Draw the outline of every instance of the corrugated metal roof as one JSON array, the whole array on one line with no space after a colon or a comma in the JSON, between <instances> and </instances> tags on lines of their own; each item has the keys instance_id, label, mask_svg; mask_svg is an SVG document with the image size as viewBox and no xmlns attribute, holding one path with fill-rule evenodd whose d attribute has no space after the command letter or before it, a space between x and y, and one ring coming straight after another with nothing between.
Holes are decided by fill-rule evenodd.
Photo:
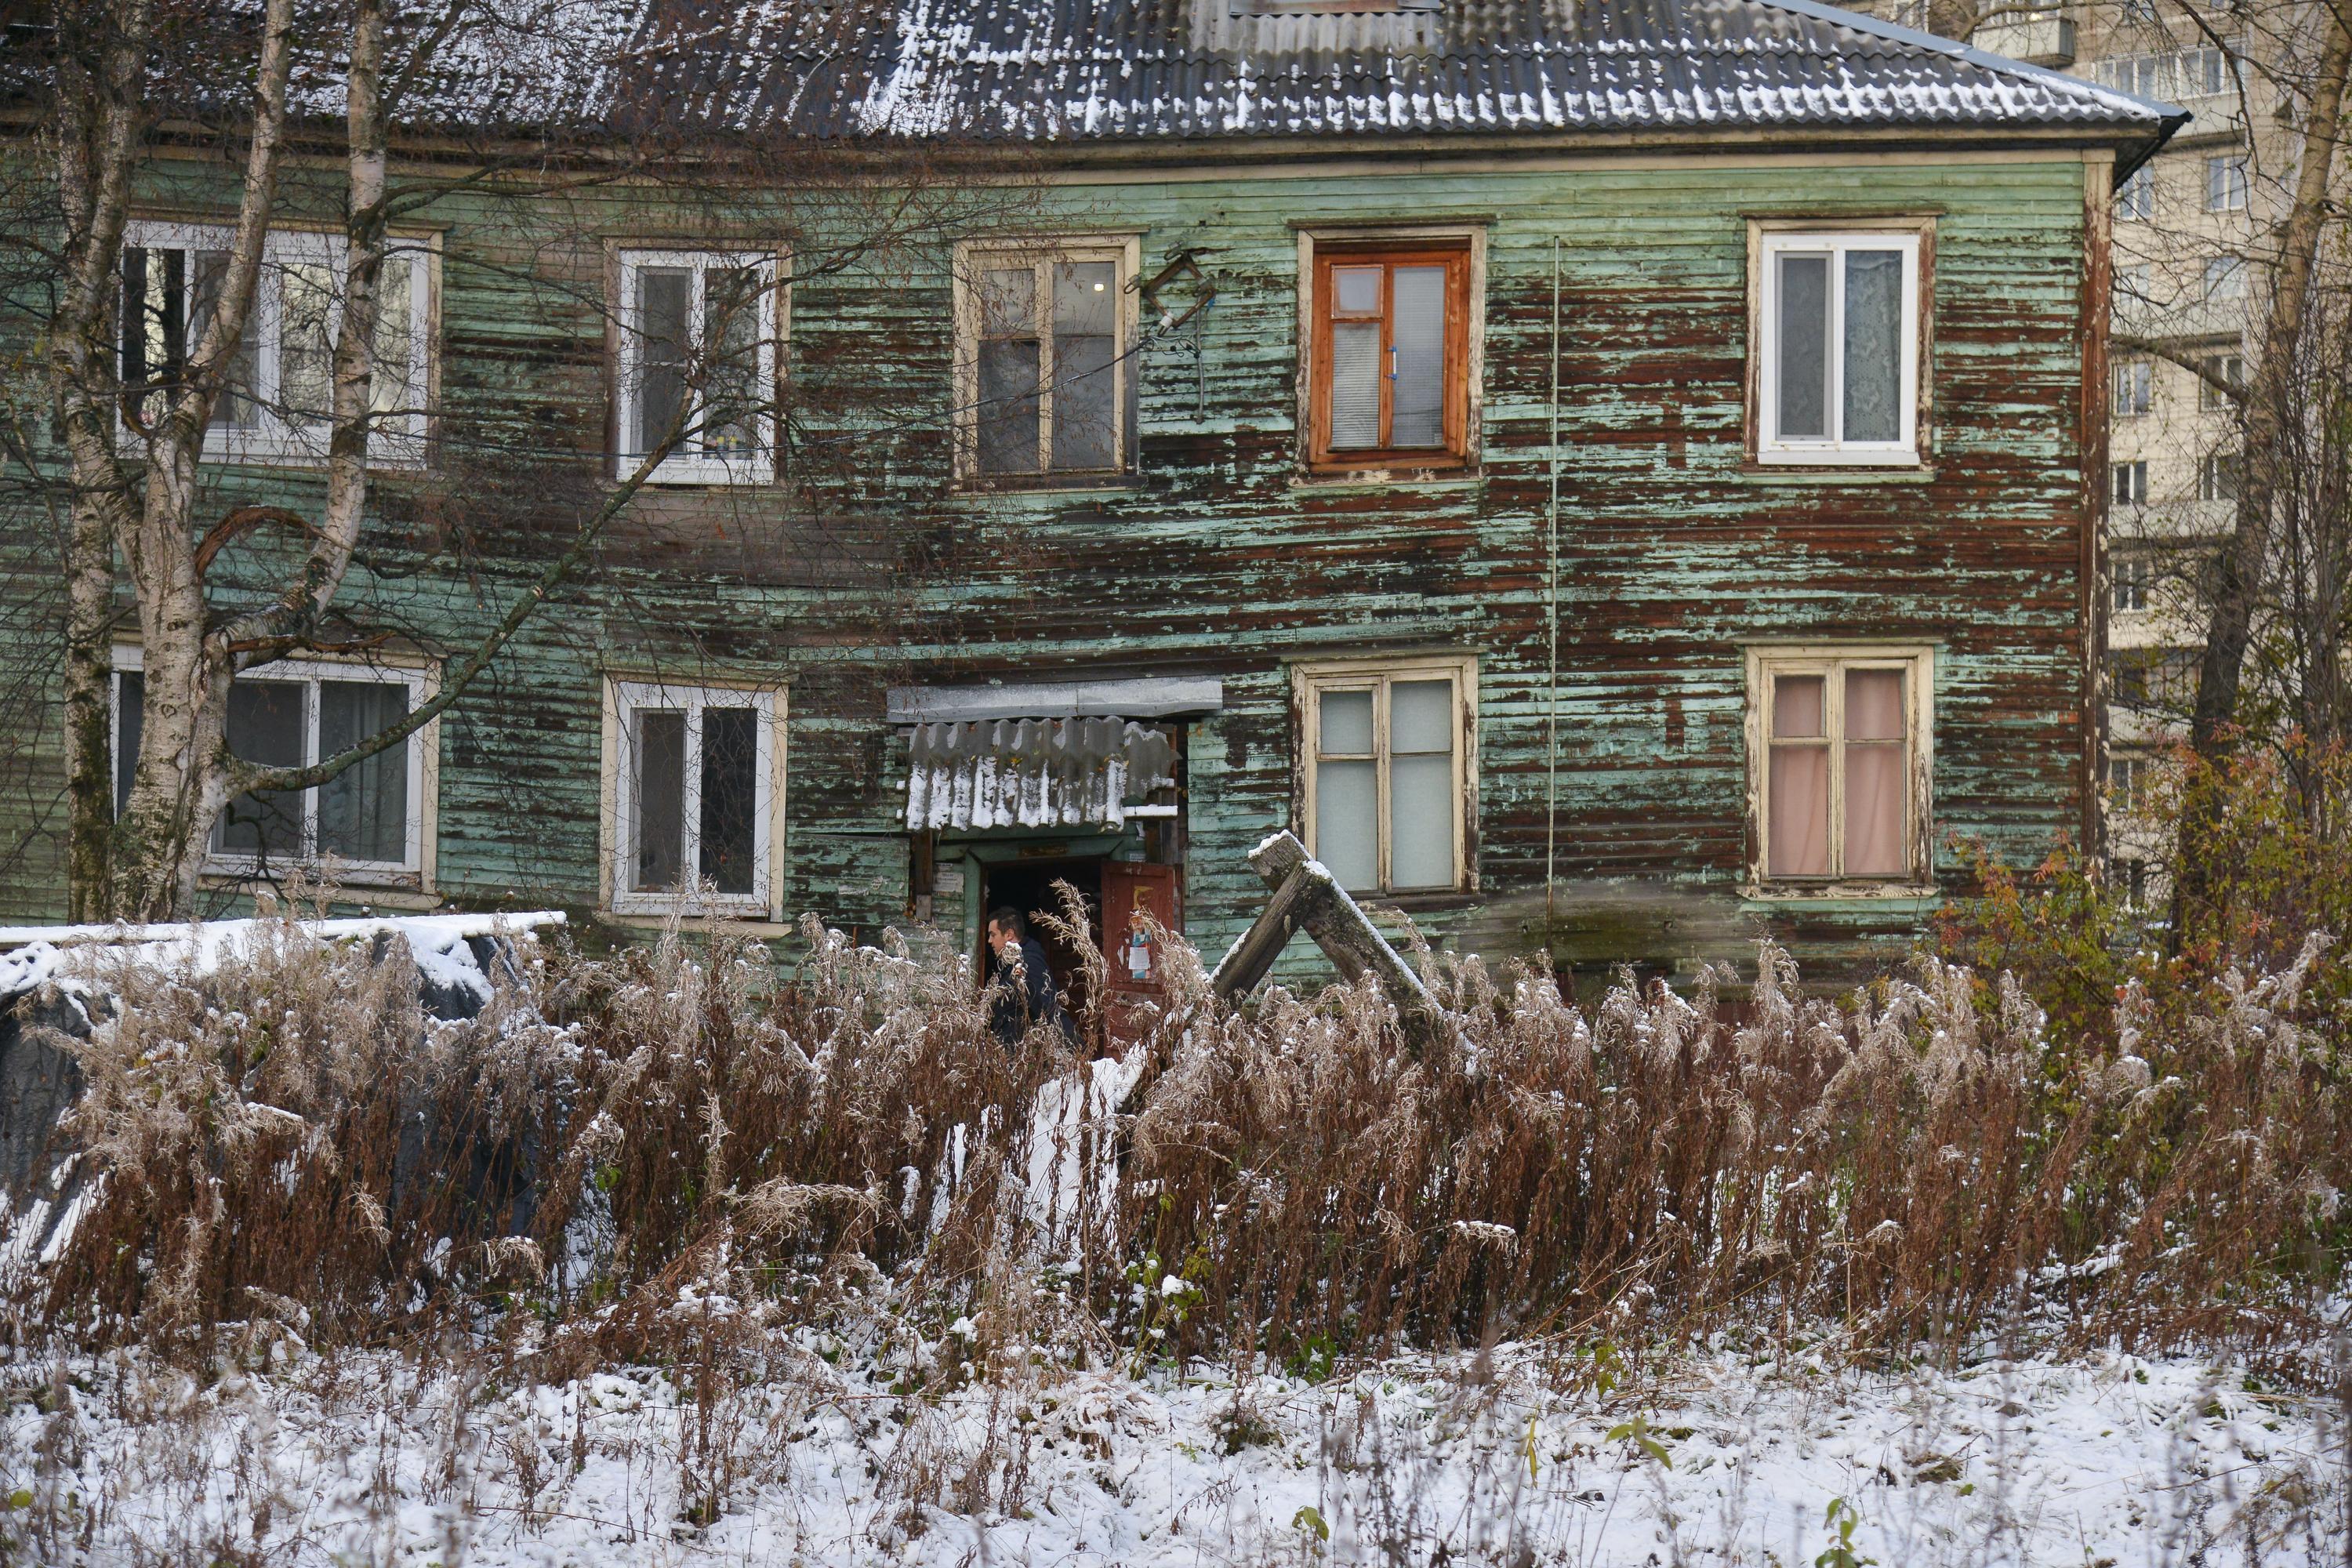
<instances>
[{"instance_id":1,"label":"corrugated metal roof","mask_svg":"<svg viewBox=\"0 0 2352 1568\"><path fill-rule=\"evenodd\" d=\"M1344 14L1285 11L1286 0L649 0L610 83L614 100L713 129L783 128L820 137L1066 143L1412 133L1424 136L1780 128L2070 128L2154 145L2180 110L1809 0L1445 0L1433 7Z\"/></svg>"},{"instance_id":2,"label":"corrugated metal roof","mask_svg":"<svg viewBox=\"0 0 2352 1568\"><path fill-rule=\"evenodd\" d=\"M1152 792L1173 785L1174 747L1164 730L1110 717L924 723L910 730L906 820L908 830L1047 826L1122 826Z\"/></svg>"}]
</instances>

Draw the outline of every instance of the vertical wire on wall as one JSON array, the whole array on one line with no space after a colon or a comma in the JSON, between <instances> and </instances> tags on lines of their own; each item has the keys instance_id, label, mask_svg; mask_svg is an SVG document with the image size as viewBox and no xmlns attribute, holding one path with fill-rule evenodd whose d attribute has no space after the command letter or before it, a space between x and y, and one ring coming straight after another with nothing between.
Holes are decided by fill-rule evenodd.
<instances>
[{"instance_id":1,"label":"vertical wire on wall","mask_svg":"<svg viewBox=\"0 0 2352 1568\"><path fill-rule=\"evenodd\" d=\"M1552 240L1551 289L1547 605L1548 677L1547 687L1548 768L1547 773L1546 945L1549 945L1556 902L1556 850L1559 742L1558 724L1559 526L1559 466L1560 242L1557 234Z\"/></svg>"}]
</instances>

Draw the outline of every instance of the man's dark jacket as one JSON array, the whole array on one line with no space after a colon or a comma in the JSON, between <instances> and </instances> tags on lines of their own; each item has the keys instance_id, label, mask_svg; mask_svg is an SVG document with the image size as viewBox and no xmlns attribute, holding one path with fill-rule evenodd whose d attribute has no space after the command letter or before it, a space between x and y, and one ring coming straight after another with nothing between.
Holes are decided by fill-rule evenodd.
<instances>
[{"instance_id":1,"label":"man's dark jacket","mask_svg":"<svg viewBox=\"0 0 2352 1568\"><path fill-rule=\"evenodd\" d=\"M1008 1046L1016 1044L1033 1025L1042 1024L1070 1034L1070 1025L1055 990L1052 975L1041 947L1034 938L1024 936L1019 946L1021 973L1017 977L1006 973L1007 966L1002 957L996 958L990 1025L995 1037Z\"/></svg>"}]
</instances>

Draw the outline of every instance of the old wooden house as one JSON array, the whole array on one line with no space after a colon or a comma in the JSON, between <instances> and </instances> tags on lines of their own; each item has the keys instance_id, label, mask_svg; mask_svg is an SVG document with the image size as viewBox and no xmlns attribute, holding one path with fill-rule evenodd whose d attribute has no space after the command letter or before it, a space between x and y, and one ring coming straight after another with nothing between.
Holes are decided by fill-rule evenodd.
<instances>
[{"instance_id":1,"label":"old wooden house","mask_svg":"<svg viewBox=\"0 0 2352 1568\"><path fill-rule=\"evenodd\" d=\"M299 802L243 803L215 845L220 890L328 855L352 900L388 908L558 903L632 931L685 911L783 938L801 910L866 934L922 927L976 954L984 909L1041 906L1057 879L1091 900L1122 975L1149 969L1131 916L1148 910L1214 955L1263 905L1248 850L1289 827L1368 904L1458 948L1667 967L1739 953L1766 931L1838 973L1912 933L1966 878L1969 845L2016 861L2098 832L2105 354L2109 195L2178 123L2166 107L1806 0L947 0L877 11L822 68L783 44L805 5L654 6L663 90L860 155L929 146L1000 205L891 260L820 267L761 226L757 169L601 193L595 219L532 234L460 191L419 215L390 354L417 409L382 479L369 583L399 585L400 638L253 674L232 726L239 744L310 756L406 709L549 551L521 504L493 468L452 458L470 426L522 420L591 494L684 395L662 368L729 289L754 289L740 374L787 390L675 451L485 681L413 742ZM304 504L316 466L268 405L301 372L296 262L253 342L256 397L215 447L219 495ZM221 168L194 160L159 183L134 241L153 279L194 279L232 194ZM36 854L9 873L12 913L58 910L56 868Z\"/></svg>"}]
</instances>

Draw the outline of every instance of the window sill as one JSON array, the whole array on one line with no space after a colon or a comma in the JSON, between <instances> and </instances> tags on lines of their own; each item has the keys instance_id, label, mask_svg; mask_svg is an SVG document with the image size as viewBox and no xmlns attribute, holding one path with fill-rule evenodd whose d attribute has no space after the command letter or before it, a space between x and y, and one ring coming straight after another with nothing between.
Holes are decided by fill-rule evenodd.
<instances>
[{"instance_id":1,"label":"window sill","mask_svg":"<svg viewBox=\"0 0 2352 1568\"><path fill-rule=\"evenodd\" d=\"M1425 491L1472 490L1483 485L1484 476L1476 468L1452 467L1422 468L1394 468L1297 473L1290 481L1291 490L1332 493L1370 492L1405 489Z\"/></svg>"},{"instance_id":2,"label":"window sill","mask_svg":"<svg viewBox=\"0 0 2352 1568\"><path fill-rule=\"evenodd\" d=\"M439 908L443 900L415 872L346 871L341 879L332 885L333 903L362 904L389 910L428 910ZM258 890L278 891L278 881L253 869L217 865L207 867L201 878L202 886L210 890L252 893ZM287 866L286 871L314 875L318 869L314 865Z\"/></svg>"},{"instance_id":3,"label":"window sill","mask_svg":"<svg viewBox=\"0 0 2352 1568\"><path fill-rule=\"evenodd\" d=\"M1410 914L1444 912L1473 908L1480 901L1475 891L1458 889L1392 894L1371 893L1349 895L1360 904Z\"/></svg>"},{"instance_id":4,"label":"window sill","mask_svg":"<svg viewBox=\"0 0 2352 1568\"><path fill-rule=\"evenodd\" d=\"M1096 496L1118 497L1138 493L1144 488L1139 476L1100 474L1057 479L962 479L957 486L957 494L963 499L1010 499L1031 497L1051 500L1080 499Z\"/></svg>"},{"instance_id":5,"label":"window sill","mask_svg":"<svg viewBox=\"0 0 2352 1568\"><path fill-rule=\"evenodd\" d=\"M1771 485L1928 484L1937 478L1937 469L1930 465L1912 463L1881 465L1858 462L1826 464L1752 461L1743 464L1733 478L1739 483Z\"/></svg>"},{"instance_id":6,"label":"window sill","mask_svg":"<svg viewBox=\"0 0 2352 1568\"><path fill-rule=\"evenodd\" d=\"M1793 885L1747 883L1740 888L1739 896L1746 901L1779 906L1798 905L1827 905L1855 902L1895 903L1941 898L1941 889L1931 882L1856 882Z\"/></svg>"},{"instance_id":7,"label":"window sill","mask_svg":"<svg viewBox=\"0 0 2352 1568\"><path fill-rule=\"evenodd\" d=\"M772 465L766 468L681 468L665 464L650 473L643 482L644 487L666 489L740 489L772 486L778 482ZM617 485L627 480L627 471L615 473L613 482Z\"/></svg>"},{"instance_id":8,"label":"window sill","mask_svg":"<svg viewBox=\"0 0 2352 1568\"><path fill-rule=\"evenodd\" d=\"M679 913L677 918L682 929L697 931L710 931L720 934L770 940L790 938L798 929L793 921L774 920L765 910L757 915L691 910ZM668 928L670 918L639 911L625 911L608 909L598 911L599 921L630 931L658 932Z\"/></svg>"}]
</instances>

